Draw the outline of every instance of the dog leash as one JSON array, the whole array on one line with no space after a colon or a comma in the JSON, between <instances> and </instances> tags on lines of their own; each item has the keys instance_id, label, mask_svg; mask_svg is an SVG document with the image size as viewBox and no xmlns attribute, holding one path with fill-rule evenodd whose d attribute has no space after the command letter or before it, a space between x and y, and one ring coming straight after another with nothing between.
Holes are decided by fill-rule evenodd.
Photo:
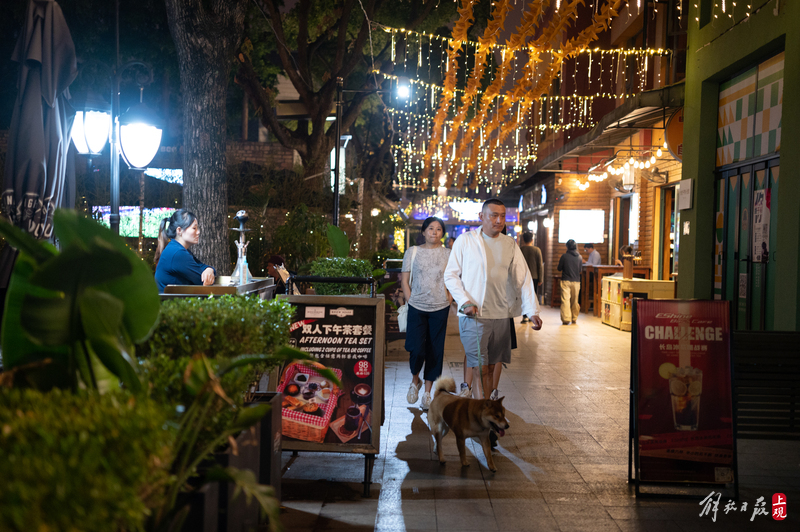
<instances>
[{"instance_id":1,"label":"dog leash","mask_svg":"<svg viewBox=\"0 0 800 532\"><path fill-rule=\"evenodd\" d=\"M477 306L473 303L469 302L462 305L461 310L462 313L467 307L475 307L476 312L467 317L475 321L478 367L479 371L478 380L483 398L486 398L486 396L482 379L483 378L482 369L482 356L480 346L480 334L478 326Z\"/></svg>"}]
</instances>

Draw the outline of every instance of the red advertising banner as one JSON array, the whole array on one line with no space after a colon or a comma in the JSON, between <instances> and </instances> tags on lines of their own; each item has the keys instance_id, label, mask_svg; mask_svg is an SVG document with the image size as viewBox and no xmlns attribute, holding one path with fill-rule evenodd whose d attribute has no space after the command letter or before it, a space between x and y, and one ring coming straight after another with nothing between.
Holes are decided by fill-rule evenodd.
<instances>
[{"instance_id":1,"label":"red advertising banner","mask_svg":"<svg viewBox=\"0 0 800 532\"><path fill-rule=\"evenodd\" d=\"M647 482L729 483L734 481L735 459L732 412L729 302L719 301L637 300L635 354L632 388L636 391L633 443L638 446L638 479Z\"/></svg>"}]
</instances>

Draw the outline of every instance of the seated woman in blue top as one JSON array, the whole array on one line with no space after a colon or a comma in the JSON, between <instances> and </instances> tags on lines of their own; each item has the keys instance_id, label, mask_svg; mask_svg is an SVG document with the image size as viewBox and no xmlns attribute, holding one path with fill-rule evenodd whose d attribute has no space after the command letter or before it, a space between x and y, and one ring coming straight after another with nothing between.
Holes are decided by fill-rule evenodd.
<instances>
[{"instance_id":1,"label":"seated woman in blue top","mask_svg":"<svg viewBox=\"0 0 800 532\"><path fill-rule=\"evenodd\" d=\"M155 275L159 293L163 293L166 285L202 285L207 286L214 283L216 274L215 269L202 263L188 250L199 242L199 227L197 219L194 214L184 209L178 209L171 216L161 220L157 249L155 255L156 270Z\"/></svg>"}]
</instances>

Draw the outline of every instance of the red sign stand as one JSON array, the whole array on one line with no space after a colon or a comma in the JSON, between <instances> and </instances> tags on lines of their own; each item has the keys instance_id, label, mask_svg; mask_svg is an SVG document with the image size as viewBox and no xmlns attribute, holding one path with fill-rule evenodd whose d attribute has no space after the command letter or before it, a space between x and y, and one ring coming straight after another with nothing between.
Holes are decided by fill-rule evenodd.
<instances>
[{"instance_id":1,"label":"red sign stand","mask_svg":"<svg viewBox=\"0 0 800 532\"><path fill-rule=\"evenodd\" d=\"M699 487L724 486L733 487L738 499L738 471L732 396L730 307L728 301L676 300L647 300L635 299L633 305L631 360L631 399L629 453L629 483L634 483L637 495L671 495L666 493L641 492L641 486Z\"/></svg>"}]
</instances>

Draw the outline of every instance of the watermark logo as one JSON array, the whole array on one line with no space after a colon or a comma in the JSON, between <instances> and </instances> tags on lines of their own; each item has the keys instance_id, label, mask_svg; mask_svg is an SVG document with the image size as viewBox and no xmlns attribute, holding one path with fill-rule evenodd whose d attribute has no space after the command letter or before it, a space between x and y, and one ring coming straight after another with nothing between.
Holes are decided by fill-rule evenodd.
<instances>
[{"instance_id":1,"label":"watermark logo","mask_svg":"<svg viewBox=\"0 0 800 532\"><path fill-rule=\"evenodd\" d=\"M699 517L710 516L713 522L716 522L721 501L722 494L713 491L708 495L698 504L702 507ZM781 493L777 493L772 495L772 517L776 520L784 520L787 516L787 500L785 495ZM761 495L752 506L752 512L749 520L753 522L758 515L769 515L769 511L766 506L765 498ZM732 512L740 512L744 513L748 511L748 502L744 501L738 506L737 502L729 499L722 509L723 513L727 515Z\"/></svg>"},{"instance_id":2,"label":"watermark logo","mask_svg":"<svg viewBox=\"0 0 800 532\"><path fill-rule=\"evenodd\" d=\"M772 499L772 516L774 520L780 521L786 519L787 515L787 500L785 495L781 493L774 493Z\"/></svg>"}]
</instances>

